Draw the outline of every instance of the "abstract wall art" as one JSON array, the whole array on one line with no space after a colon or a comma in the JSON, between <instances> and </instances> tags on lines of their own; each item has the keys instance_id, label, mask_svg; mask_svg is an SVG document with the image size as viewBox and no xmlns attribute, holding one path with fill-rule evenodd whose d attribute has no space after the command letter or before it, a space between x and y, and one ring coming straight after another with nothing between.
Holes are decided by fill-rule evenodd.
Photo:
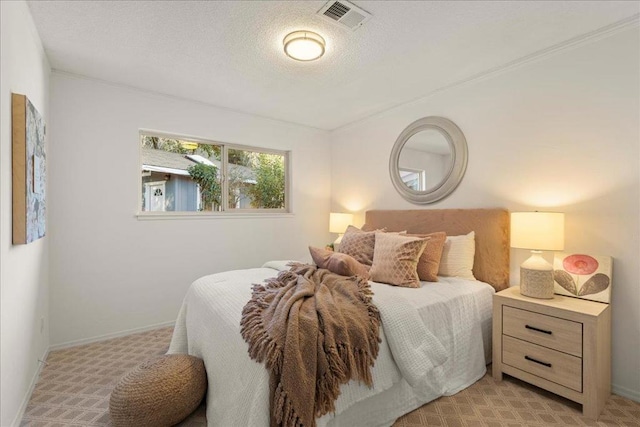
<instances>
[{"instance_id":1,"label":"abstract wall art","mask_svg":"<svg viewBox=\"0 0 640 427\"><path fill-rule=\"evenodd\" d=\"M606 303L610 303L612 268L612 258L608 256L595 256L578 253L574 254L562 252L556 252L554 258L554 281L555 293L575 297L597 301Z\"/></svg>"},{"instance_id":2,"label":"abstract wall art","mask_svg":"<svg viewBox=\"0 0 640 427\"><path fill-rule=\"evenodd\" d=\"M34 241L44 236L46 227L46 177L45 124L43 118L26 96L13 93L12 98L12 182L13 244L26 244Z\"/></svg>"}]
</instances>

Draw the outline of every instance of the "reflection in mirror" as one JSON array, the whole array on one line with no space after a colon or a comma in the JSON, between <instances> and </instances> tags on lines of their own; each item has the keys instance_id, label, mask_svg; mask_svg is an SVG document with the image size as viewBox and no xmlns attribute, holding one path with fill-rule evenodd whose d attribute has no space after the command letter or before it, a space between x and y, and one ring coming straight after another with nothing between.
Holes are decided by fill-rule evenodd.
<instances>
[{"instance_id":1,"label":"reflection in mirror","mask_svg":"<svg viewBox=\"0 0 640 427\"><path fill-rule=\"evenodd\" d=\"M406 127L398 137L392 149L389 160L389 170L392 183L400 195L410 202L418 204L427 204L434 203L446 197L453 192L460 183L466 170L468 152L466 139L458 126L450 120L442 117L430 116L415 121Z\"/></svg>"},{"instance_id":2,"label":"reflection in mirror","mask_svg":"<svg viewBox=\"0 0 640 427\"><path fill-rule=\"evenodd\" d=\"M417 191L427 191L439 187L451 171L452 163L451 147L447 139L438 129L426 129L411 136L405 143L400 152L398 167L401 179L408 188Z\"/></svg>"},{"instance_id":3,"label":"reflection in mirror","mask_svg":"<svg viewBox=\"0 0 640 427\"><path fill-rule=\"evenodd\" d=\"M399 171L401 179L407 187L417 191L422 191L425 187L425 170L420 170L412 169L399 165Z\"/></svg>"}]
</instances>

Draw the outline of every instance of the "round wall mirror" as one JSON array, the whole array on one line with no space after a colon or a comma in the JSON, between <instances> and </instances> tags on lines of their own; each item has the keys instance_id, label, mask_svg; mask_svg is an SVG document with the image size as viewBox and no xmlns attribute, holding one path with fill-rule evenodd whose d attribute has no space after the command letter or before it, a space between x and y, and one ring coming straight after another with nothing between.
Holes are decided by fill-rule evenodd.
<instances>
[{"instance_id":1,"label":"round wall mirror","mask_svg":"<svg viewBox=\"0 0 640 427\"><path fill-rule=\"evenodd\" d=\"M459 185L466 170L468 151L465 137L460 129L450 120L440 117L427 117L413 122L400 134L393 147L390 158L390 173L392 181L397 191L406 199L413 203L420 204L427 204L436 202L448 196Z\"/></svg>"}]
</instances>

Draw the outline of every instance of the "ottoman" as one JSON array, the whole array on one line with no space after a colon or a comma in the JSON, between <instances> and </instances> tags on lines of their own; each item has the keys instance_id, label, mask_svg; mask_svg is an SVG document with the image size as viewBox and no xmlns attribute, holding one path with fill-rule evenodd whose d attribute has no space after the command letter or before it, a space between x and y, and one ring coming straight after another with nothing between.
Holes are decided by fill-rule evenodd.
<instances>
[{"instance_id":1,"label":"ottoman","mask_svg":"<svg viewBox=\"0 0 640 427\"><path fill-rule=\"evenodd\" d=\"M118 383L112 392L110 399L109 410L112 422L115 427L151 427L172 426L183 420L199 406L205 394L207 387L207 379L203 361L197 357L181 354L163 355L163 356L143 363L126 374Z\"/></svg>"}]
</instances>

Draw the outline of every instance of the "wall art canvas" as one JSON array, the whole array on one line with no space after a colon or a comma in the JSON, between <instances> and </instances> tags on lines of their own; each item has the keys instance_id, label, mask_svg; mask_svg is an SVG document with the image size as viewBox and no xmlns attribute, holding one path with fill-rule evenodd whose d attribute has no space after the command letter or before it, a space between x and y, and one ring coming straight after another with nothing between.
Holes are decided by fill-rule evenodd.
<instances>
[{"instance_id":1,"label":"wall art canvas","mask_svg":"<svg viewBox=\"0 0 640 427\"><path fill-rule=\"evenodd\" d=\"M13 244L24 244L32 242L44 236L46 228L46 177L45 124L43 118L26 96L18 94L12 94L12 156L13 228Z\"/></svg>"},{"instance_id":2,"label":"wall art canvas","mask_svg":"<svg viewBox=\"0 0 640 427\"><path fill-rule=\"evenodd\" d=\"M606 303L610 303L610 299L612 282L612 258L608 256L595 256L576 253L556 252L554 258L554 281L555 293L580 298L592 300Z\"/></svg>"}]
</instances>

